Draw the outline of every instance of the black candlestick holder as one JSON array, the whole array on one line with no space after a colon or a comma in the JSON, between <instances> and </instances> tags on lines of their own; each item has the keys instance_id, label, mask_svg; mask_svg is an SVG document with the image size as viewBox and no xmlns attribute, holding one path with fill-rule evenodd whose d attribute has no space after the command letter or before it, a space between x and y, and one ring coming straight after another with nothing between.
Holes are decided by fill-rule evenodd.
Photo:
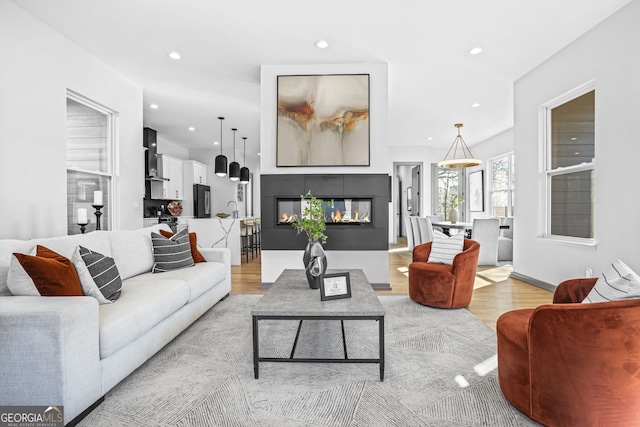
<instances>
[{"instance_id":1,"label":"black candlestick holder","mask_svg":"<svg viewBox=\"0 0 640 427\"><path fill-rule=\"evenodd\" d=\"M88 223L78 223L78 224L80 227L81 234L84 234L86 230L86 225L87 227Z\"/></svg>"},{"instance_id":2,"label":"black candlestick holder","mask_svg":"<svg viewBox=\"0 0 640 427\"><path fill-rule=\"evenodd\" d=\"M105 206L103 205L91 205L97 210L93 213L96 217L96 230L101 230L101 222L100 218L102 214L103 213L99 211Z\"/></svg>"}]
</instances>

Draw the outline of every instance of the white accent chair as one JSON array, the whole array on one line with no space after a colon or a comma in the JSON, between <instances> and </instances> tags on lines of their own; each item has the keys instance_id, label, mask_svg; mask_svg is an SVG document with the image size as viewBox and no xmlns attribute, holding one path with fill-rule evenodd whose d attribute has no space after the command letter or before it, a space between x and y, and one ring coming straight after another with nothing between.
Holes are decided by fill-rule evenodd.
<instances>
[{"instance_id":1,"label":"white accent chair","mask_svg":"<svg viewBox=\"0 0 640 427\"><path fill-rule=\"evenodd\" d=\"M513 261L513 237L514 217L504 217L500 219L500 225L507 225L510 227L507 229L500 229L500 234L498 238L498 261Z\"/></svg>"},{"instance_id":2,"label":"white accent chair","mask_svg":"<svg viewBox=\"0 0 640 427\"><path fill-rule=\"evenodd\" d=\"M498 241L500 229L500 219L496 218L492 218L480 219L476 218L473 222L472 239L480 243L480 250L478 260L478 265L497 265L498 257Z\"/></svg>"},{"instance_id":3,"label":"white accent chair","mask_svg":"<svg viewBox=\"0 0 640 427\"><path fill-rule=\"evenodd\" d=\"M435 222L442 222L443 220L443 216L437 215L427 215L429 216L425 216L432 222L432 224ZM441 227L433 227L433 229L439 231L439 232L443 232L443 231Z\"/></svg>"}]
</instances>

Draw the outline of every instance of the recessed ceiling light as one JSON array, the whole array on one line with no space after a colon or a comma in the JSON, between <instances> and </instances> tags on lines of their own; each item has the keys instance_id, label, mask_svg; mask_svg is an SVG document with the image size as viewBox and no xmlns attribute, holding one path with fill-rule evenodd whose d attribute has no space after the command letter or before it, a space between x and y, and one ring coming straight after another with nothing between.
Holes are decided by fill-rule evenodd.
<instances>
[{"instance_id":1,"label":"recessed ceiling light","mask_svg":"<svg viewBox=\"0 0 640 427\"><path fill-rule=\"evenodd\" d=\"M151 104L148 106L152 109L157 109L160 107L156 104Z\"/></svg>"},{"instance_id":2,"label":"recessed ceiling light","mask_svg":"<svg viewBox=\"0 0 640 427\"><path fill-rule=\"evenodd\" d=\"M580 152L576 152L573 154L578 155L580 154Z\"/></svg>"},{"instance_id":3,"label":"recessed ceiling light","mask_svg":"<svg viewBox=\"0 0 640 427\"><path fill-rule=\"evenodd\" d=\"M478 47L473 47L469 52L470 54L475 55L476 55L482 52L482 48Z\"/></svg>"},{"instance_id":4,"label":"recessed ceiling light","mask_svg":"<svg viewBox=\"0 0 640 427\"><path fill-rule=\"evenodd\" d=\"M195 131L195 127L189 127L188 130L192 132Z\"/></svg>"},{"instance_id":5,"label":"recessed ceiling light","mask_svg":"<svg viewBox=\"0 0 640 427\"><path fill-rule=\"evenodd\" d=\"M214 141L214 145L218 145L219 143L219 141Z\"/></svg>"},{"instance_id":6,"label":"recessed ceiling light","mask_svg":"<svg viewBox=\"0 0 640 427\"><path fill-rule=\"evenodd\" d=\"M573 137L569 139L571 139L571 141L575 141L579 138L575 137Z\"/></svg>"},{"instance_id":7,"label":"recessed ceiling light","mask_svg":"<svg viewBox=\"0 0 640 427\"><path fill-rule=\"evenodd\" d=\"M172 59L177 60L181 59L181 55L177 52L173 51L174 52L171 52L167 55Z\"/></svg>"},{"instance_id":8,"label":"recessed ceiling light","mask_svg":"<svg viewBox=\"0 0 640 427\"><path fill-rule=\"evenodd\" d=\"M473 103L471 106L475 108L479 107L481 104L476 102L477 103Z\"/></svg>"},{"instance_id":9,"label":"recessed ceiling light","mask_svg":"<svg viewBox=\"0 0 640 427\"><path fill-rule=\"evenodd\" d=\"M318 48L323 49L327 48L329 44L328 43L327 41L323 40L319 40L315 42L315 46Z\"/></svg>"},{"instance_id":10,"label":"recessed ceiling light","mask_svg":"<svg viewBox=\"0 0 640 427\"><path fill-rule=\"evenodd\" d=\"M259 156L261 156L261 153L259 152L256 154Z\"/></svg>"},{"instance_id":11,"label":"recessed ceiling light","mask_svg":"<svg viewBox=\"0 0 640 427\"><path fill-rule=\"evenodd\" d=\"M433 137L427 137L428 142L429 141L433 140Z\"/></svg>"}]
</instances>

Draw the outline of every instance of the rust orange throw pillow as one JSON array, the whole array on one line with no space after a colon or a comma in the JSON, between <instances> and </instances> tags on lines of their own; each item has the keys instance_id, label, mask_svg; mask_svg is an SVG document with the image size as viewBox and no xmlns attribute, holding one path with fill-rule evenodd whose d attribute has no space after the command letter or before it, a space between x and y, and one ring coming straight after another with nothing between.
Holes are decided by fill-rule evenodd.
<instances>
[{"instance_id":1,"label":"rust orange throw pillow","mask_svg":"<svg viewBox=\"0 0 640 427\"><path fill-rule=\"evenodd\" d=\"M40 295L45 296L84 296L76 270L71 260L43 246L37 245L36 256L14 253L14 255L29 276L33 281Z\"/></svg>"},{"instance_id":2,"label":"rust orange throw pillow","mask_svg":"<svg viewBox=\"0 0 640 427\"><path fill-rule=\"evenodd\" d=\"M196 233L191 232L189 235L190 247L192 256L195 263L206 262L206 260L202 254L199 251L197 247L197 238ZM159 230L160 234L167 238L171 238L175 233L165 231L163 230Z\"/></svg>"}]
</instances>

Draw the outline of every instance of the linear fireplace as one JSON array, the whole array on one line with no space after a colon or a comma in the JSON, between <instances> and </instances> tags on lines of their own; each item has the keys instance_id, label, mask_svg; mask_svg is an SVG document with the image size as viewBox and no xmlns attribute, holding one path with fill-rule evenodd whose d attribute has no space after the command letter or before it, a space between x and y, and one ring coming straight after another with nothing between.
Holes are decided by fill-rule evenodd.
<instances>
[{"instance_id":1,"label":"linear fireplace","mask_svg":"<svg viewBox=\"0 0 640 427\"><path fill-rule=\"evenodd\" d=\"M372 225L372 198L327 198L317 197L323 200L322 204L324 211L324 217L326 225ZM308 200L285 198L278 198L276 202L277 208L277 225L288 225L292 223L296 217L302 214L309 204Z\"/></svg>"},{"instance_id":2,"label":"linear fireplace","mask_svg":"<svg viewBox=\"0 0 640 427\"><path fill-rule=\"evenodd\" d=\"M300 197L310 191L315 197L324 200L327 241L324 245L326 251L388 251L388 225L390 194L390 177L385 174L301 174L272 175L261 175L261 198L262 250L303 250L306 243L305 235L297 234L290 223L296 215L300 215L304 210Z\"/></svg>"}]
</instances>

